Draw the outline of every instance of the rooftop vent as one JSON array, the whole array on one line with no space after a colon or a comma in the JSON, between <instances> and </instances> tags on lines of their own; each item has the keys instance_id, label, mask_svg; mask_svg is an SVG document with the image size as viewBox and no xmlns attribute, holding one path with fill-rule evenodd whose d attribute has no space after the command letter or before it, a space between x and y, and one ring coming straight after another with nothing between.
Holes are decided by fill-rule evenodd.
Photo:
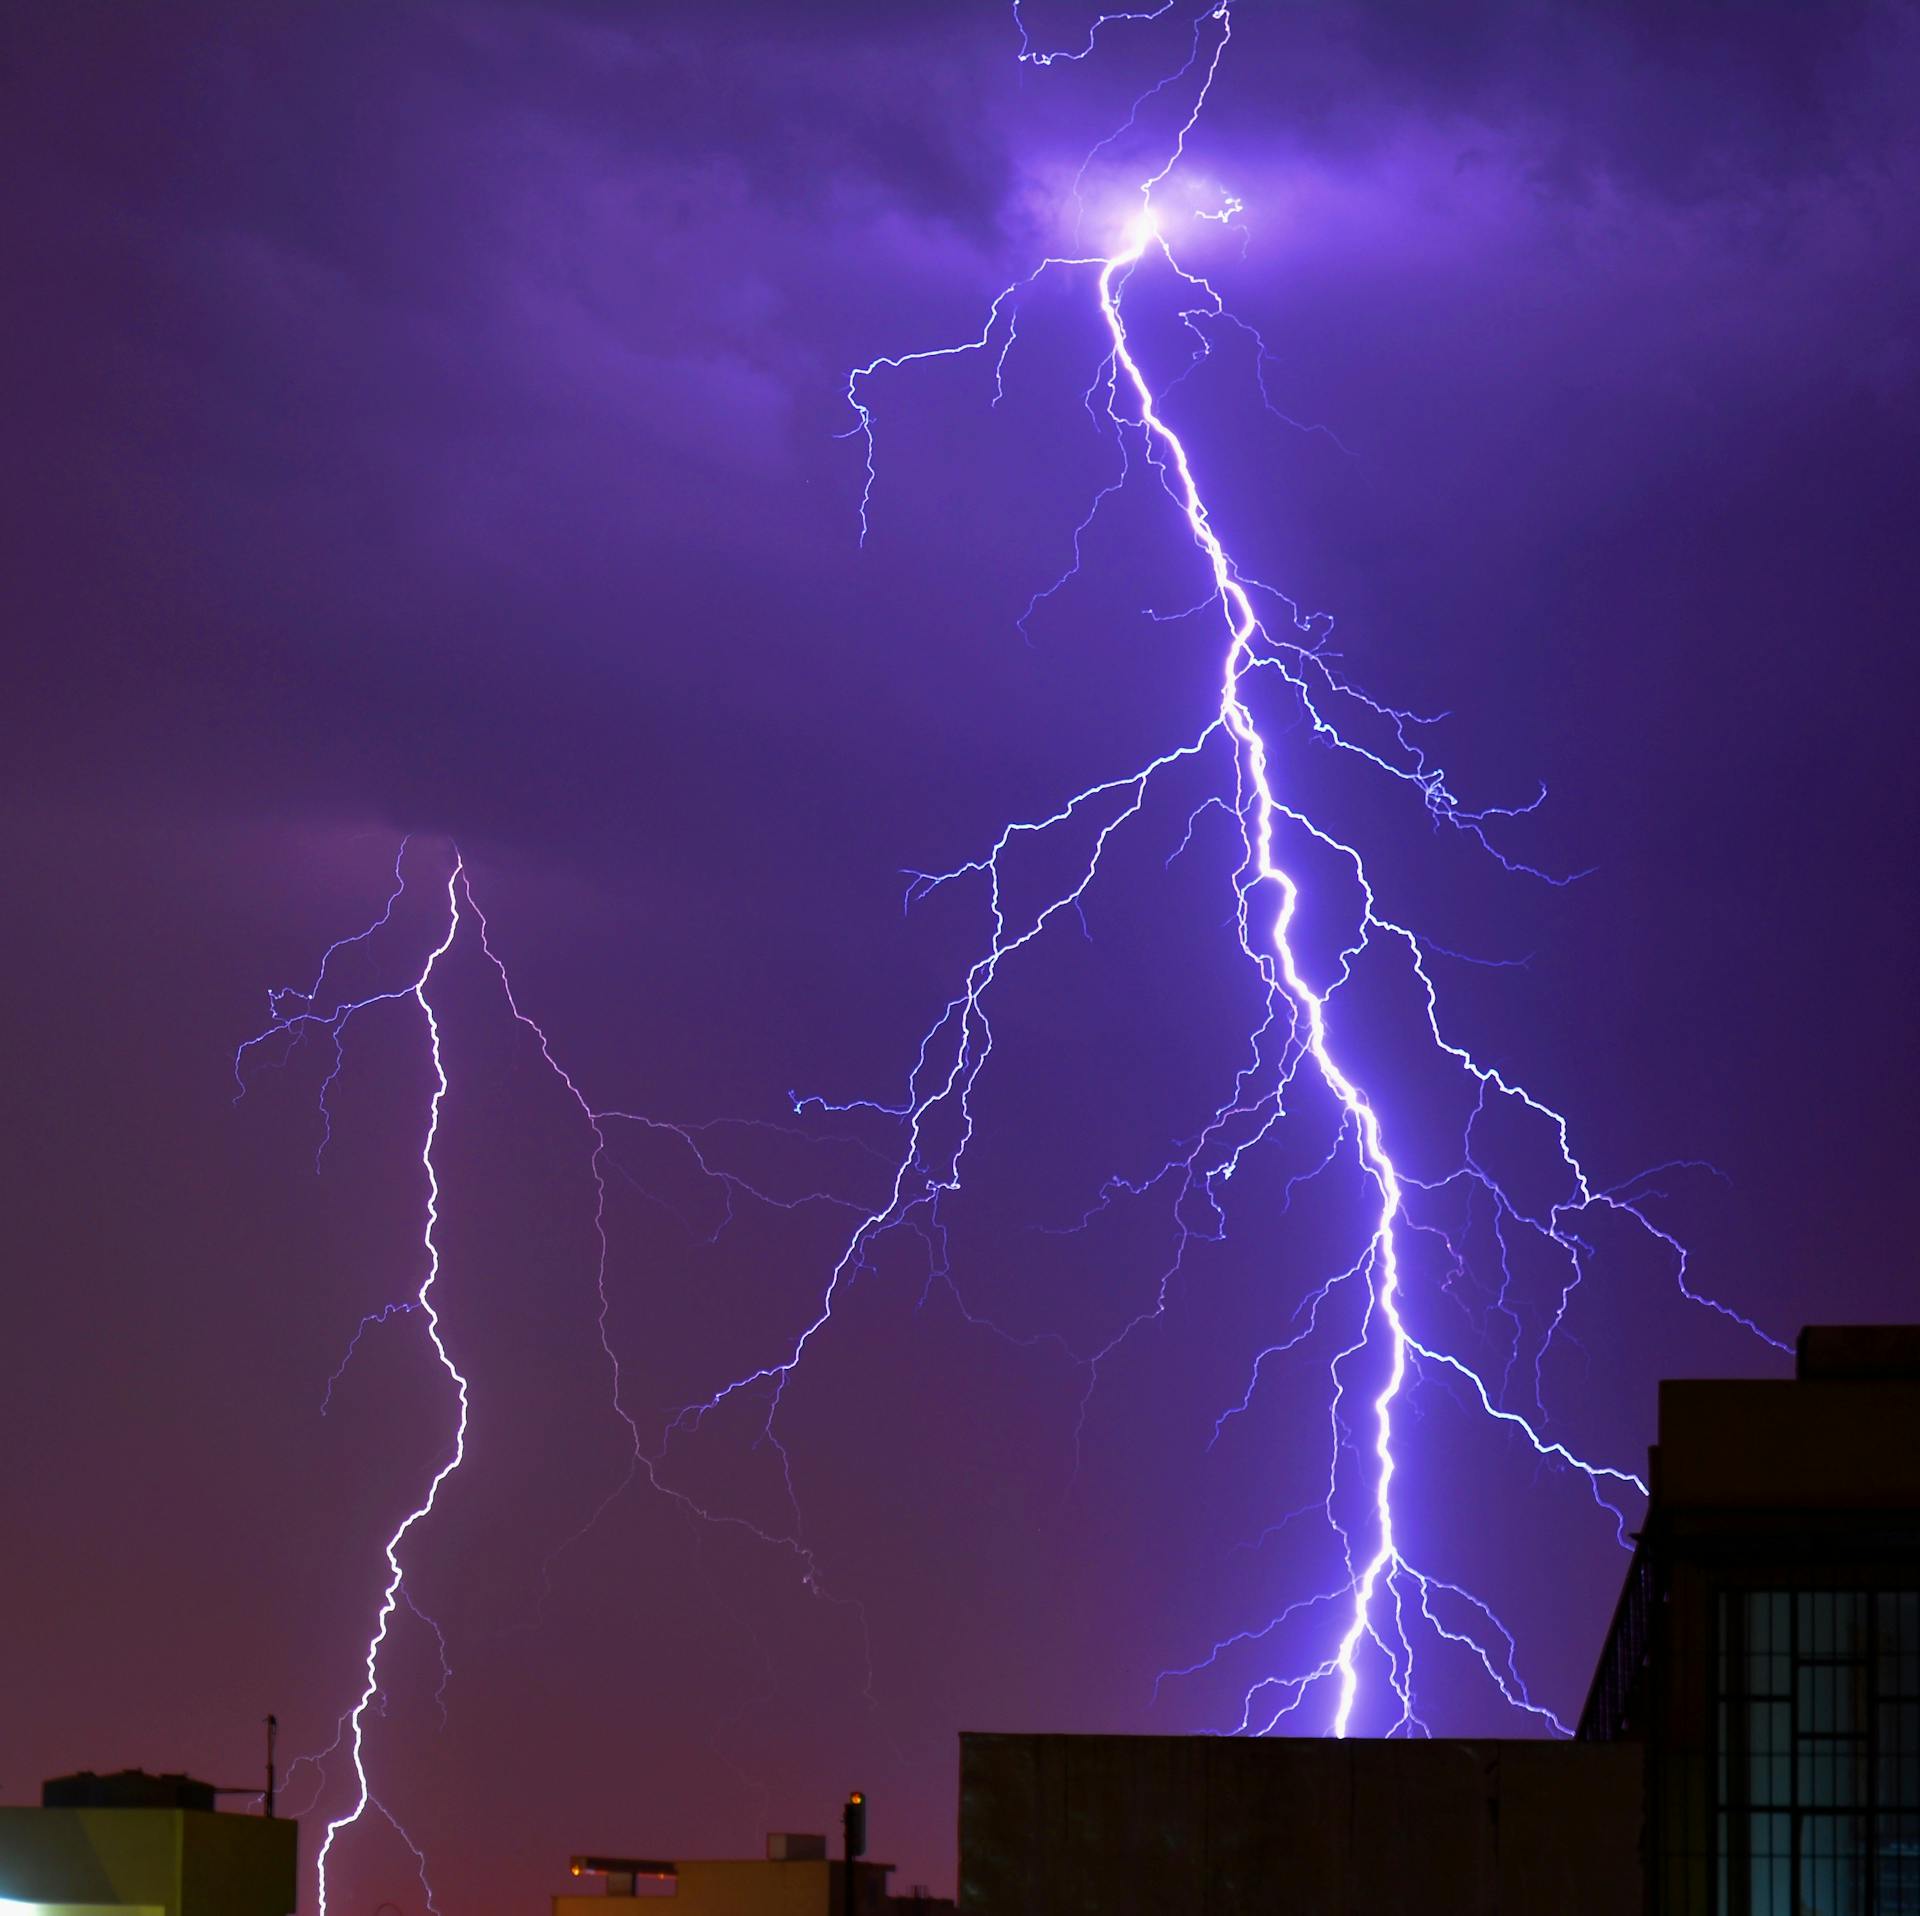
<instances>
[{"instance_id":1,"label":"rooftop vent","mask_svg":"<svg viewBox=\"0 0 1920 1916\"><path fill-rule=\"evenodd\" d=\"M766 1840L766 1854L769 1861L818 1861L827 1859L827 1838L821 1834L778 1832L768 1834Z\"/></svg>"}]
</instances>

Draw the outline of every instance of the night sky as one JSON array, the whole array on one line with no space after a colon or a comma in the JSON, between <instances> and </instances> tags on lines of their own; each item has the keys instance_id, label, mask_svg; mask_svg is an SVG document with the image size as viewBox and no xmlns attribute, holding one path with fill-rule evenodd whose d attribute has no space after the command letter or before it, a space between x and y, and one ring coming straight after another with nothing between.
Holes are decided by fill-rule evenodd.
<instances>
[{"instance_id":1,"label":"night sky","mask_svg":"<svg viewBox=\"0 0 1920 1916\"><path fill-rule=\"evenodd\" d=\"M1074 177L1088 151L1186 57L1202 7L1112 26L1086 61L1027 65L995 0L935 5L24 5L0 26L5 328L6 1391L0 1395L0 1794L76 1767L182 1769L245 1784L276 1709L284 1764L333 1740L358 1690L382 1544L446 1455L453 1396L418 1314L428 1050L410 1000L349 1025L322 1158L324 1041L260 1052L234 1104L233 1051L322 952L381 913L403 839L410 887L336 981L404 988L442 934L456 842L523 1009L595 1105L697 1129L620 1124L608 1155L607 1334L656 1450L667 1420L779 1358L815 1311L850 1228L885 1198L899 1127L876 1112L795 1117L793 1095L899 1103L922 1035L987 947L983 881L960 880L903 912L910 873L975 859L1076 793L1194 737L1218 700L1219 616L1176 506L1142 467L1083 540L1084 570L1020 624L1114 476L1083 401L1104 348L1089 275L1049 279L1024 305L995 399L990 354L879 374L867 541L846 374L871 359L976 336L993 293L1049 252L1074 251ZM1493 841L1516 876L1277 704L1275 780L1288 800L1363 847L1383 905L1448 953L1434 959L1447 1032L1569 1118L1596 1183L1629 1187L1691 1252L1689 1281L1788 1339L1805 1322L1914 1316L1919 12L1897 5L1238 4L1231 49L1161 205L1250 334L1216 325L1212 352L1166 395L1224 538L1250 573L1333 617L1338 665L1425 734L1464 805L1550 797ZM823 1829L864 1788L875 1855L952 1892L957 1731L1230 1729L1248 1686L1327 1647L1325 1607L1230 1647L1207 1670L1157 1680L1342 1576L1319 1501L1329 1462L1327 1361L1356 1322L1350 1285L1238 1415L1256 1356L1365 1239L1357 1187L1334 1172L1326 1098L1305 1097L1240 1168L1225 1240L1189 1248L1164 1303L1098 1367L1082 1360L1153 1309L1180 1234L1169 1189L1099 1205L1190 1139L1230 1088L1259 1007L1231 943L1230 759L1166 785L1066 915L1008 968L941 1270L928 1219L880 1237L789 1386L777 1421L804 1527L795 1547L764 1388L732 1399L608 1505L629 1469L597 1326L591 1137L471 938L438 968L442 1326L473 1388L468 1461L409 1540L401 1610L367 1721L369 1770L452 1911L523 1911L562 1886L573 1850L757 1855L766 1829ZM1666 1247L1614 1217L1548 1341L1566 1268L1521 1246L1509 1318L1489 1209L1432 1203L1463 1268L1423 1237L1408 1282L1421 1328L1490 1376L1551 1440L1642 1469L1661 1375L1781 1375L1782 1358L1678 1292ZM1545 1705L1576 1716L1625 1557L1579 1478L1490 1423L1431 1369L1408 1387L1396 1492L1408 1555L1497 1608ZM1406 983L1383 972L1342 1000L1348 1055L1412 1174L1456 1168L1460 1088L1421 1044ZM1086 250L1113 245L1195 77L1156 95L1082 182ZM1537 1729L1457 1650L1421 1645L1419 1714L1437 1735ZM333 1908L425 1907L412 1859L377 1813L341 1840ZM1179 290L1143 269L1138 341L1164 383L1189 365ZM1480 1140L1521 1205L1553 1202L1537 1125ZM350 1767L299 1767L304 1856L354 1797ZM1338 955L1338 862L1302 866L1308 955ZM1049 840L1010 881L1024 909L1084 852ZM1085 43L1089 10L1034 0L1037 47ZM1377 1667L1355 1728L1393 1722Z\"/></svg>"}]
</instances>

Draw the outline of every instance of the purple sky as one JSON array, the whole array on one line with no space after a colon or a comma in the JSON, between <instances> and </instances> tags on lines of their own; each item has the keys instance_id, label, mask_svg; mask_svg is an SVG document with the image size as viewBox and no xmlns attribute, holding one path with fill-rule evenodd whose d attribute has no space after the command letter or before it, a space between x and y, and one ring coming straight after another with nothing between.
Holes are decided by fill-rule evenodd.
<instances>
[{"instance_id":1,"label":"purple sky","mask_svg":"<svg viewBox=\"0 0 1920 1916\"><path fill-rule=\"evenodd\" d=\"M1154 79L1180 64L1195 13L1112 28L1092 60L1035 68L1006 9L874 5L13 8L3 28L9 1387L0 1400L0 1612L9 1618L0 1793L74 1767L184 1768L243 1782L278 1711L284 1758L328 1744L357 1687L381 1546L445 1451L451 1398L415 1315L374 1330L320 1411L353 1325L420 1282L420 1123L429 1081L417 1009L368 1012L348 1036L332 1145L317 1178L319 1046L231 1102L233 1046L378 911L402 836L417 883L356 982L405 984L435 937L435 885L457 838L501 957L590 1100L690 1124L725 1168L782 1197L877 1203L894 1134L871 1118L768 1133L790 1092L897 1100L922 1033L984 947L980 886L955 886L903 916L901 870L950 868L1205 722L1222 652L1174 507L1148 479L1113 500L1084 543L1087 566L1029 622L1113 451L1081 395L1098 367L1089 281L1062 278L1024 310L999 407L980 356L875 378L879 480L859 547L846 368L973 334L987 300L1071 234L1073 177ZM1167 402L1247 570L1337 617L1343 667L1382 698L1451 717L1431 736L1467 803L1549 803L1500 837L1508 855L1557 872L1592 869L1557 889L1428 830L1416 800L1295 730L1275 751L1294 802L1363 842L1385 902L1439 945L1525 968L1437 962L1449 1030L1569 1115L1603 1183L1679 1157L1648 1207L1692 1247L1694 1280L1784 1336L1802 1321L1912 1316L1917 15L1910 7L1244 5L1170 205L1245 203L1237 230L1179 223L1184 257L1271 349L1264 412L1244 337L1218 348ZM1093 1349L1152 1302L1175 1239L1159 1198L1072 1223L1113 1173L1139 1177L1216 1104L1244 1049L1248 983L1224 947L1229 838L1204 821L1169 867L1198 788L1145 817L1070 925L1037 942L998 1004L966 1185L946 1214L965 1323L922 1238L885 1238L790 1389L780 1425L824 1596L790 1551L632 1490L571 1539L627 1459L596 1331L585 1130L476 949L457 945L437 982L451 1088L438 1302L474 1389L468 1464L408 1547L409 1585L367 1745L383 1800L427 1849L443 1905L537 1909L574 1849L757 1854L762 1831L826 1828L849 1787L872 1797L875 1852L950 1892L960 1728L1175 1731L1232 1727L1247 1683L1315 1649L1277 1632L1155 1692L1155 1677L1324 1588L1327 1357L1289 1358L1209 1451L1255 1354L1352 1251L1357 1212L1336 1184L1281 1209L1331 1133L1312 1109L1236 1178L1226 1242L1191 1256L1100 1377L1075 1443ZM701 1178L683 1140L623 1131L612 1165L609 1329L627 1403L656 1434L674 1408L778 1357L809 1319L851 1212L738 1200ZM1430 1378L1409 1395L1402 1492L1410 1550L1498 1606L1548 1705L1576 1714L1624 1560L1577 1477L1541 1467ZM1552 1437L1635 1469L1659 1375L1768 1373L1777 1360L1722 1319L1683 1306L1657 1245L1603 1222L1535 1407L1531 1364L1560 1277L1521 1254L1514 1401ZM1347 1013L1356 1068L1417 1175L1445 1176L1457 1142L1403 996L1358 993ZM732 1519L790 1524L777 1459L740 1403L677 1445L675 1487ZM343 1840L335 1908L423 1907L411 1859L377 1820ZM1444 1650L1423 1664L1421 1712L1437 1733L1519 1733L1526 1721ZM1499 1375L1485 1261L1422 1293L1423 1323ZM1090 238L1105 241L1174 90L1087 176ZM1171 300L1143 284L1140 344L1167 377L1186 362ZM350 1772L301 1770L309 1837L351 1801ZM1523 1193L1548 1189L1537 1136L1493 1146ZM1085 8L1037 3L1036 44L1078 46Z\"/></svg>"}]
</instances>

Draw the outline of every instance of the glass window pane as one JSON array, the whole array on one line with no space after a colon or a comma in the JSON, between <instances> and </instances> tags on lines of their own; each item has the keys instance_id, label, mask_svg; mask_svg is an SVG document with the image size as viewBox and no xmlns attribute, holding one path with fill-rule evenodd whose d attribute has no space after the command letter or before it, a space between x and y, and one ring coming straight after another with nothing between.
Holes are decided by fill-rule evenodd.
<instances>
[{"instance_id":1,"label":"glass window pane","mask_svg":"<svg viewBox=\"0 0 1920 1916\"><path fill-rule=\"evenodd\" d=\"M1920 1916L1920 1817L1886 1817L1879 1822L1875 1873L1877 1904L1882 1916Z\"/></svg>"},{"instance_id":2,"label":"glass window pane","mask_svg":"<svg viewBox=\"0 0 1920 1916\"><path fill-rule=\"evenodd\" d=\"M1836 1728L1833 1703L1833 1670L1827 1666L1802 1667L1799 1673L1798 1690L1799 1721L1802 1733L1831 1734Z\"/></svg>"},{"instance_id":3,"label":"glass window pane","mask_svg":"<svg viewBox=\"0 0 1920 1916\"><path fill-rule=\"evenodd\" d=\"M1802 1904L1807 1913L1822 1912L1824 1916L1838 1916L1861 1910L1860 1867L1863 1852L1861 1823L1855 1818L1810 1817L1803 1820L1800 1879Z\"/></svg>"},{"instance_id":4,"label":"glass window pane","mask_svg":"<svg viewBox=\"0 0 1920 1916\"><path fill-rule=\"evenodd\" d=\"M1824 1593L1804 1592L1799 1595L1797 1602L1798 1652L1803 1655L1824 1653L1830 1628L1830 1615Z\"/></svg>"},{"instance_id":5,"label":"glass window pane","mask_svg":"<svg viewBox=\"0 0 1920 1916\"><path fill-rule=\"evenodd\" d=\"M1911 1766L1920 1755L1920 1701L1882 1701L1877 1712L1878 1745L1883 1774L1888 1779L1882 1786L1883 1802L1890 1808L1920 1807L1912 1798Z\"/></svg>"},{"instance_id":6,"label":"glass window pane","mask_svg":"<svg viewBox=\"0 0 1920 1916\"><path fill-rule=\"evenodd\" d=\"M1748 1820L1750 1865L1749 1878L1753 1916L1793 1916L1791 1889L1791 1819L1783 1816L1752 1815Z\"/></svg>"},{"instance_id":7,"label":"glass window pane","mask_svg":"<svg viewBox=\"0 0 1920 1916\"><path fill-rule=\"evenodd\" d=\"M1802 1742L1797 1769L1798 1805L1822 1809L1864 1807L1865 1755L1863 1744L1836 1742Z\"/></svg>"},{"instance_id":8,"label":"glass window pane","mask_svg":"<svg viewBox=\"0 0 1920 1916\"><path fill-rule=\"evenodd\" d=\"M1876 1646L1883 1656L1899 1654L1912 1643L1916 1633L1914 1608L1920 1597L1910 1592L1882 1592L1877 1597L1875 1607L1875 1628Z\"/></svg>"},{"instance_id":9,"label":"glass window pane","mask_svg":"<svg viewBox=\"0 0 1920 1916\"><path fill-rule=\"evenodd\" d=\"M1793 1916L1791 1889L1791 1857L1783 1856L1770 1860L1764 1868L1755 1870L1753 1908L1756 1916Z\"/></svg>"},{"instance_id":10,"label":"glass window pane","mask_svg":"<svg viewBox=\"0 0 1920 1916\"><path fill-rule=\"evenodd\" d=\"M1867 1601L1865 1592L1839 1592L1834 1596L1835 1652L1840 1655L1859 1656L1865 1652L1867 1631Z\"/></svg>"}]
</instances>

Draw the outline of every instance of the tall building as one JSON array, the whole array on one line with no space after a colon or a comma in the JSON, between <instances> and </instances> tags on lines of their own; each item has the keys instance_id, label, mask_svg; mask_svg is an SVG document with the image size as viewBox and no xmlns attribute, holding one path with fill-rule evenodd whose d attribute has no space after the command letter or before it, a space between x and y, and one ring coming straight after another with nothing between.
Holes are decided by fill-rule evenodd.
<instances>
[{"instance_id":1,"label":"tall building","mask_svg":"<svg viewBox=\"0 0 1920 1916\"><path fill-rule=\"evenodd\" d=\"M982 1916L1052 1916L1060 1910L1242 1916L1284 1908L1356 1916L1699 1916L1920 1916L1920 1327L1805 1330L1791 1381L1663 1383L1649 1474L1650 1504L1574 1744L1513 1741L1406 1743L963 1734L960 1909Z\"/></svg>"},{"instance_id":2,"label":"tall building","mask_svg":"<svg viewBox=\"0 0 1920 1916\"><path fill-rule=\"evenodd\" d=\"M46 1782L40 1807L0 1806L0 1906L16 1904L29 1911L111 1910L117 1916L291 1916L296 1900L297 1823L290 1819L217 1812L214 1786L183 1776L126 1771L104 1776L87 1772Z\"/></svg>"},{"instance_id":3,"label":"tall building","mask_svg":"<svg viewBox=\"0 0 1920 1916\"><path fill-rule=\"evenodd\" d=\"M1659 1440L1650 1457L1650 1505L1581 1723L1582 1739L1639 1746L1646 1775L1647 1908L1667 1916L1920 1916L1920 1327L1806 1329L1791 1382L1677 1381L1660 1386Z\"/></svg>"}]
</instances>

